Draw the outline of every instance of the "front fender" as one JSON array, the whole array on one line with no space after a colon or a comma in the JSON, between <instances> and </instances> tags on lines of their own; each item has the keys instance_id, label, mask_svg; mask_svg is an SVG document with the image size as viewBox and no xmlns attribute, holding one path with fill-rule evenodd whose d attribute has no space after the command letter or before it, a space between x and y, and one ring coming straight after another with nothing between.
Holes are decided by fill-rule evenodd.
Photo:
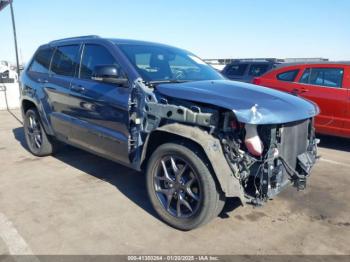
<instances>
[{"instance_id":1,"label":"front fender","mask_svg":"<svg viewBox=\"0 0 350 262\"><path fill-rule=\"evenodd\" d=\"M185 125L177 123L172 123L160 127L152 131L152 133L146 139L142 154L141 163L146 157L147 148L150 141L148 140L153 132L166 132L192 141L201 147L207 156L210 162L214 172L223 192L224 192L227 197L240 197L243 201L243 191L239 182L233 175L231 170L224 155L220 141L216 138L211 135L207 132L199 128Z\"/></svg>"}]
</instances>

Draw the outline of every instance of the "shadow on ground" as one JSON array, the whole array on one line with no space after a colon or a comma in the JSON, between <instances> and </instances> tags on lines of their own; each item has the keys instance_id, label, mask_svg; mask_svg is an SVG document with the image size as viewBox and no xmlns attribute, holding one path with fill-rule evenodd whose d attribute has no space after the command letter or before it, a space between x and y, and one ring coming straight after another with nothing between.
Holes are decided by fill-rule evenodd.
<instances>
[{"instance_id":1,"label":"shadow on ground","mask_svg":"<svg viewBox=\"0 0 350 262\"><path fill-rule=\"evenodd\" d=\"M114 186L122 193L132 201L151 215L158 218L149 201L146 186L144 174L123 166L119 164L84 151L70 146L63 146L57 154L53 155L53 157L75 168L80 170L86 174L107 182ZM219 217L224 218L228 218L228 212L232 211L241 205L239 198L228 198L222 213L221 213ZM25 137L23 127L13 129L14 138L28 151L29 151L25 141Z\"/></svg>"},{"instance_id":2,"label":"shadow on ground","mask_svg":"<svg viewBox=\"0 0 350 262\"><path fill-rule=\"evenodd\" d=\"M343 138L331 136L321 135L316 136L320 139L320 143L319 146L325 148L344 151L346 152L350 152L350 139Z\"/></svg>"},{"instance_id":3,"label":"shadow on ground","mask_svg":"<svg viewBox=\"0 0 350 262\"><path fill-rule=\"evenodd\" d=\"M156 217L156 215L148 199L145 185L144 176L143 174L108 160L79 149L69 146L63 146L57 154L53 155L53 157L81 171L86 174L94 177L109 183L116 187L117 189L132 201L150 214ZM24 131L22 127L20 128L13 129L13 133L17 141L27 150L28 150L25 140Z\"/></svg>"}]
</instances>

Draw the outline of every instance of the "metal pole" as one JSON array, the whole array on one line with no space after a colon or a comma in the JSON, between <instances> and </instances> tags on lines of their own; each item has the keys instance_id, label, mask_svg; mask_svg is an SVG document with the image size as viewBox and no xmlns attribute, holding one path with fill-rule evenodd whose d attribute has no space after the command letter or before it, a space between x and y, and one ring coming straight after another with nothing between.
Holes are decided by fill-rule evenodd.
<instances>
[{"instance_id":1,"label":"metal pole","mask_svg":"<svg viewBox=\"0 0 350 262\"><path fill-rule=\"evenodd\" d=\"M19 63L18 52L17 41L16 30L14 14L13 7L13 1L10 0L10 5L12 21L13 30L14 38L15 49L16 57L17 71L18 77L19 79L20 73Z\"/></svg>"}]
</instances>

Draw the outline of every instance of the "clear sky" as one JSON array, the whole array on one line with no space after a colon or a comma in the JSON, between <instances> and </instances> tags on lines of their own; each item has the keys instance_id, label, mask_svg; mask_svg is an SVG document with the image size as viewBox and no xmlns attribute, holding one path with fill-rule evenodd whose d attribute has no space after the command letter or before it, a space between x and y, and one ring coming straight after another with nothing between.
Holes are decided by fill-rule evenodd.
<instances>
[{"instance_id":1,"label":"clear sky","mask_svg":"<svg viewBox=\"0 0 350 262\"><path fill-rule=\"evenodd\" d=\"M289 57L323 57L335 60L350 60L350 0L211 0L55 0L14 0L14 4L20 53L20 60L27 61L39 45L55 39L79 35L96 34L107 37L138 39L165 43L183 48L191 51L203 58L272 57L284 58ZM8 7L0 13L0 60L6 60L15 61L10 13L10 8Z\"/></svg>"}]
</instances>

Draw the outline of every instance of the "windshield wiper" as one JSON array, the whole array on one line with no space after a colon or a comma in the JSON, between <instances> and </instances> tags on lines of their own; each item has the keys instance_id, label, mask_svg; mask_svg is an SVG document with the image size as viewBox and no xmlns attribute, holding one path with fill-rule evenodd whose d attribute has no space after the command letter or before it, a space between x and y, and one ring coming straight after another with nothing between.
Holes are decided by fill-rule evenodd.
<instances>
[{"instance_id":1,"label":"windshield wiper","mask_svg":"<svg viewBox=\"0 0 350 262\"><path fill-rule=\"evenodd\" d=\"M191 81L189 80L179 80L174 79L170 80L160 80L148 81L145 83L151 86L155 86L159 84L170 83L182 83Z\"/></svg>"}]
</instances>

